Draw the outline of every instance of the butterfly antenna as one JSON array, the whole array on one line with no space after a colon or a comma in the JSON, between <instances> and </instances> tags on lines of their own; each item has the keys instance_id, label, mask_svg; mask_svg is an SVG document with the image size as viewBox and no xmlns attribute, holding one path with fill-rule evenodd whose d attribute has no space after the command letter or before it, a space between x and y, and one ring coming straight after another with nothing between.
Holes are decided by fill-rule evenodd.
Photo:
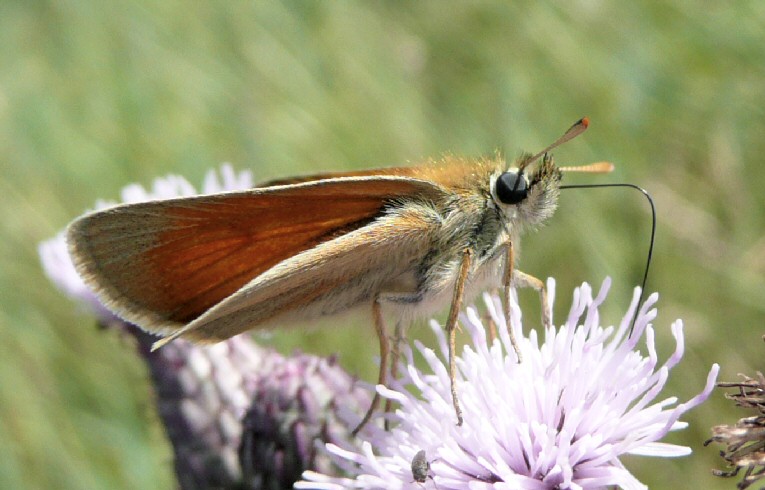
<instances>
[{"instance_id":1,"label":"butterfly antenna","mask_svg":"<svg viewBox=\"0 0 765 490\"><path fill-rule=\"evenodd\" d=\"M563 172L591 173L609 173L615 169L613 162L598 162L586 165L574 166L570 166L558 167Z\"/></svg>"},{"instance_id":2,"label":"butterfly antenna","mask_svg":"<svg viewBox=\"0 0 765 490\"><path fill-rule=\"evenodd\" d=\"M522 171L526 167L534 162L553 149L569 141L584 132L589 126L589 117L584 117L575 123L560 137L551 144L538 153L523 161L520 170Z\"/></svg>"}]
</instances>

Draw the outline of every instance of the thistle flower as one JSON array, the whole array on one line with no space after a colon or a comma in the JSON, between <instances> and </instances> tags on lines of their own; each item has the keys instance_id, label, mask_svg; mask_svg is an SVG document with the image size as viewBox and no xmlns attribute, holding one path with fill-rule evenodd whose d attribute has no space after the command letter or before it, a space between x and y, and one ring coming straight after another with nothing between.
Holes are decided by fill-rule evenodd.
<instances>
[{"instance_id":1,"label":"thistle flower","mask_svg":"<svg viewBox=\"0 0 765 490\"><path fill-rule=\"evenodd\" d=\"M39 251L43 268L50 279L59 289L96 314L101 324L123 332L135 339L138 352L146 361L156 391L158 410L175 452L174 463L179 486L184 489L229 488L288 489L306 467L330 473L336 470L327 454L316 452L314 442L317 438L342 444L352 444L349 429L338 420L338 407L349 407L361 412L372 399L355 384L355 380L338 366L334 360L299 354L287 357L260 347L248 336L238 336L212 346L199 346L179 339L152 353L151 346L155 337L118 318L102 305L78 275L67 251L64 231L40 245ZM181 176L169 176L155 181L151 192L136 184L123 189L122 198L125 203L198 194L193 186ZM229 165L223 165L219 175L211 170L204 179L203 194L253 187L249 172L236 174ZM96 205L97 210L115 204L103 201Z\"/></svg>"},{"instance_id":2,"label":"thistle flower","mask_svg":"<svg viewBox=\"0 0 765 490\"><path fill-rule=\"evenodd\" d=\"M482 321L475 309L470 308L459 319L473 340L458 359L457 387L464 416L464 425L456 427L449 386L446 340L441 327L434 322L431 326L438 337L440 355L417 342L417 350L430 367L426 373L414 367L412 349L404 349L406 360L398 370L404 374L387 388L377 385L377 392L400 405L394 414L380 415L362 431L362 450L338 444L328 444L325 449L349 476L339 478L307 470L295 489L416 489L425 486L441 489L594 489L616 485L626 489L646 488L618 460L624 454L665 457L688 455L691 448L658 442L670 431L686 427L678 418L710 396L719 368L713 364L702 392L688 402L676 405L676 397L656 399L683 353L682 323L678 320L670 327L678 345L673 355L659 367L654 342L653 322L657 295L651 295L639 311L631 337L627 334L638 302L638 291L618 328L599 326L599 310L610 284L608 279L595 299L587 283L575 291L573 305L564 325L544 331L541 342L534 330L525 337L521 335L521 314L516 302L512 306L511 325L520 344L524 362L518 363L509 339L499 298L484 296L489 313L500 333L500 339L489 343ZM379 418L388 417L395 427L387 432L382 429ZM636 350L638 341L645 336L647 357ZM414 467L429 470L428 476L412 474ZM428 462L417 461L418 453L424 449ZM548 283L552 303L554 281Z\"/></svg>"},{"instance_id":3,"label":"thistle flower","mask_svg":"<svg viewBox=\"0 0 765 490\"><path fill-rule=\"evenodd\" d=\"M726 449L721 451L721 455L732 469L728 471L713 470L713 474L724 477L734 477L743 470L743 477L737 488L744 489L765 478L765 376L758 372L756 378L744 377L743 381L718 383L718 386L724 388L737 388L738 393L726 394L726 397L735 401L736 405L745 408L754 409L758 415L742 418L734 425L721 425L712 428L713 437L705 442L705 446L715 441L726 445Z\"/></svg>"}]
</instances>

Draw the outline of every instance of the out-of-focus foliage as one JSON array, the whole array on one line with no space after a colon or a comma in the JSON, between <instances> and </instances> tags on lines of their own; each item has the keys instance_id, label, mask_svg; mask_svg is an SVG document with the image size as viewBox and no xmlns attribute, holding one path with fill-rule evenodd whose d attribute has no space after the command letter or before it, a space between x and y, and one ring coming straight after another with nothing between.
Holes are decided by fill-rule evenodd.
<instances>
[{"instance_id":1,"label":"out-of-focus foliage","mask_svg":"<svg viewBox=\"0 0 765 490\"><path fill-rule=\"evenodd\" d=\"M405 163L448 152L476 155L502 150L510 156L544 147L583 114L592 117L589 132L556 151L557 162L576 164L608 159L618 166L611 176L567 176L569 182L634 182L651 191L659 209L658 237L648 289L660 291L658 336L669 338L669 323L679 316L686 321L687 352L682 384L670 388L684 400L700 390L712 361L722 363L722 380L763 369L765 305L765 45L765 4L755 1L729 3L584 1L564 2L267 2L93 1L33 2L8 0L0 4L0 242L0 488L174 488L171 457L155 414L144 368L123 339L97 331L91 319L50 286L39 265L35 247L100 198L115 198L121 186L179 172L198 185L205 170L224 161L253 170L257 178ZM583 280L598 284L605 275L613 276L612 313L622 312L642 274L650 224L648 206L635 191L601 189L564 192L560 210L548 226L524 239L521 268L539 277L557 277L559 312L567 311L569 291ZM718 397L688 416L691 428L671 441L694 447L693 457L659 463L628 459L628 466L653 488L733 488L734 482L711 477L710 468L719 466L715 449L701 447L712 426L741 418ZM286 349L301 347L315 353L338 352L346 368L371 380L375 371L371 326L362 317L346 326L274 334L271 342ZM529 311L537 305L533 293L521 293Z\"/></svg>"}]
</instances>

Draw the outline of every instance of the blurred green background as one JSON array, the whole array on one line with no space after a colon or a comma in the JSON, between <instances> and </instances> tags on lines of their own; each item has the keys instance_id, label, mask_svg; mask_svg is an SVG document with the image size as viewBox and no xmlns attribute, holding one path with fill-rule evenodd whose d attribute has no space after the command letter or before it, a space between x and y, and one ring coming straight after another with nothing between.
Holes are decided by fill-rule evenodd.
<instances>
[{"instance_id":1,"label":"blurred green background","mask_svg":"<svg viewBox=\"0 0 765 490\"><path fill-rule=\"evenodd\" d=\"M666 392L687 400L701 389L711 363L721 363L723 381L764 369L765 231L765 3L756 0L730 3L593 0L566 2L344 2L4 1L0 4L0 276L0 488L174 488L170 451L156 417L144 367L124 341L95 329L94 321L48 283L39 264L36 247L100 198L116 199L122 186L177 172L198 186L206 170L228 160L238 169L251 169L259 180L310 172L400 164L448 152L471 155L540 150L583 114L592 117L588 133L556 151L558 163L578 164L607 159L618 165L612 176L568 176L568 182L633 182L651 191L659 210L658 235L648 290L660 292L658 338L664 357L675 348L668 327L676 317L686 320L686 353ZM642 275L650 226L648 205L636 191L565 191L551 224L523 240L522 269L537 276L558 278L557 317L567 311L572 288L585 280L598 285L607 274L615 280L604 321L617 323ZM690 428L668 439L694 448L692 457L657 462L647 458L624 458L628 467L653 488L734 488L736 482L712 477L709 470L721 466L716 447L702 448L712 426L750 415L736 409L717 391L709 402L686 416ZM318 355L338 352L346 369L371 380L376 372L370 322L361 319L348 327L276 333L269 341L287 352L298 346ZM521 293L528 313L539 307L533 292Z\"/></svg>"}]
</instances>

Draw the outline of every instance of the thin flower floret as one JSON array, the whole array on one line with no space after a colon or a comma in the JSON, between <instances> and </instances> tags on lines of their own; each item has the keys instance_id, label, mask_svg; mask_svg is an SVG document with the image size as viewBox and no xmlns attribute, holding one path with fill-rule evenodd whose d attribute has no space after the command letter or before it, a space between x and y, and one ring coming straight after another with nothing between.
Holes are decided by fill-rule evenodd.
<instances>
[{"instance_id":1,"label":"thin flower floret","mask_svg":"<svg viewBox=\"0 0 765 490\"><path fill-rule=\"evenodd\" d=\"M708 398L720 368L713 364L701 394L678 406L676 396L660 397L670 373L683 356L684 344L681 320L671 326L677 349L663 364L658 360L653 325L658 295L651 295L635 314L639 298L638 290L618 327L601 327L599 307L605 300L610 283L607 279L595 298L587 283L574 291L572 308L563 326L521 335L521 312L513 296L509 322L497 297L484 295L488 316L497 327L499 338L490 341L481 316L471 307L459 319L471 340L457 359L457 387L465 422L458 427L451 401L447 342L442 327L435 322L430 324L437 337L437 351L415 342L416 353L424 359L427 370L417 369L412 350L404 347L399 379L375 389L385 398L396 401L399 408L392 414L377 414L377 423L368 425L362 433L365 442L361 450L327 445L326 450L349 474L341 479L307 471L295 488L412 489L416 488L461 489L505 488L520 489L591 489L618 486L627 490L646 487L623 466L619 458L624 454L673 458L691 453L688 447L659 442L668 432L686 427L679 417ZM414 481L412 459L424 449L429 465L426 482ZM518 362L507 328L512 328L519 343L523 361ZM390 431L382 430L382 417L394 423ZM549 280L550 302L554 297L554 281Z\"/></svg>"}]
</instances>

